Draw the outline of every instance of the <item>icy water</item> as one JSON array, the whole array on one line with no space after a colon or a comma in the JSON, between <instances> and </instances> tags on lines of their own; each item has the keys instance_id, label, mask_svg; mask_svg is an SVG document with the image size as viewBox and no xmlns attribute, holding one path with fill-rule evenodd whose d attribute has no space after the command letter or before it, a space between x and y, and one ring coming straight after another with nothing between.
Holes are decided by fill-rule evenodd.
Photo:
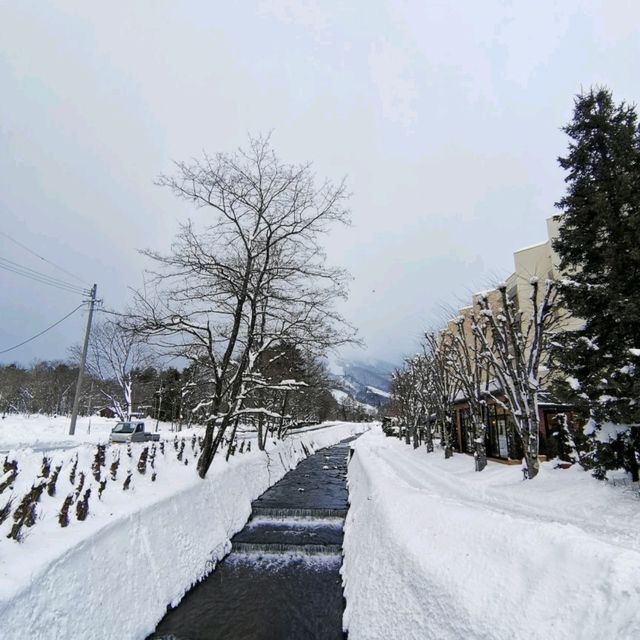
<instances>
[{"instance_id":1,"label":"icy water","mask_svg":"<svg viewBox=\"0 0 640 640\"><path fill-rule=\"evenodd\" d=\"M335 446L321 450L305 460L252 504L252 516L246 527L232 539L232 550L209 577L190 591L176 608L169 611L150 639L201 640L343 640L342 617L344 605L340 574L343 525L347 509L346 469L349 449L348 440Z\"/></svg>"}]
</instances>

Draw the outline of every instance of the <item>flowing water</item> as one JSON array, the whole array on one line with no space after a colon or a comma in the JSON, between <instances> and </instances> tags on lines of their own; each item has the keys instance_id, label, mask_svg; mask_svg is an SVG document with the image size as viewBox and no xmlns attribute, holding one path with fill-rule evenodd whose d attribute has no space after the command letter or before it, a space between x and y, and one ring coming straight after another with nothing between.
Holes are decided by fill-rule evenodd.
<instances>
[{"instance_id":1,"label":"flowing water","mask_svg":"<svg viewBox=\"0 0 640 640\"><path fill-rule=\"evenodd\" d=\"M344 606L340 572L344 517L347 511L346 471L349 445L345 442L324 449L306 459L252 504L252 516L246 527L232 539L232 551L216 568L212 574L189 592L175 609L169 610L150 639L203 640L343 640L342 617Z\"/></svg>"}]
</instances>

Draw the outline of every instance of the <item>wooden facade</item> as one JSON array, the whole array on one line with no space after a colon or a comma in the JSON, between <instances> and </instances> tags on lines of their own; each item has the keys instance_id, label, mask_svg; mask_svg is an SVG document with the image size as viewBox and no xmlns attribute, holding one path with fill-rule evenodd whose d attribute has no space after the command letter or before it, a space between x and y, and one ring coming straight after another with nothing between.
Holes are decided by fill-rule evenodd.
<instances>
[{"instance_id":1,"label":"wooden facade","mask_svg":"<svg viewBox=\"0 0 640 640\"><path fill-rule=\"evenodd\" d=\"M488 457L507 461L511 460L520 461L523 456L522 448L516 436L511 414L498 403L493 400L488 400L485 407L484 421L487 427L485 444ZM569 425L572 424L571 408L551 401L541 401L538 408L539 414L539 453L544 456L550 454L549 440L554 430L558 428L557 419L558 414L566 415ZM468 404L463 400L454 404L452 408L454 429L455 447L459 452L472 454L475 450L474 443L473 427Z\"/></svg>"}]
</instances>

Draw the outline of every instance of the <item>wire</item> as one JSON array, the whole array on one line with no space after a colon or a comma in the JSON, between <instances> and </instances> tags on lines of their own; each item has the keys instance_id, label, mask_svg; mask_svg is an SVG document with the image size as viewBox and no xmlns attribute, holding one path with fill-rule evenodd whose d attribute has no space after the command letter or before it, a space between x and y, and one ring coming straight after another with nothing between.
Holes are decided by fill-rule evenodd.
<instances>
[{"instance_id":1,"label":"wire","mask_svg":"<svg viewBox=\"0 0 640 640\"><path fill-rule=\"evenodd\" d=\"M70 276L83 283L89 285L90 283L73 273L67 270L48 259L42 256L34 251L5 232L0 230L0 235L1 235L8 239L29 253L49 264Z\"/></svg>"},{"instance_id":2,"label":"wire","mask_svg":"<svg viewBox=\"0 0 640 640\"><path fill-rule=\"evenodd\" d=\"M0 257L0 268L44 284L73 293L87 295L88 292L76 285L59 280L46 275L8 260L4 258Z\"/></svg>"},{"instance_id":3,"label":"wire","mask_svg":"<svg viewBox=\"0 0 640 640\"><path fill-rule=\"evenodd\" d=\"M34 340L55 327L72 315L86 303L84 302L79 305L72 311L68 314L53 324L37 334L26 340L7 349L0 351L0 355L16 349Z\"/></svg>"},{"instance_id":4,"label":"wire","mask_svg":"<svg viewBox=\"0 0 640 640\"><path fill-rule=\"evenodd\" d=\"M79 286L48 275L26 266L14 262L0 256L0 263L5 263L5 265L22 272L26 277L35 277L46 280L53 284L71 288L80 291L87 291Z\"/></svg>"},{"instance_id":5,"label":"wire","mask_svg":"<svg viewBox=\"0 0 640 640\"><path fill-rule=\"evenodd\" d=\"M33 280L53 287L58 289L76 294L86 295L86 292L79 289L73 289L69 287L63 286L58 285L42 279L35 277L29 275L5 265L0 264L0 268L4 269L13 273L27 277Z\"/></svg>"}]
</instances>

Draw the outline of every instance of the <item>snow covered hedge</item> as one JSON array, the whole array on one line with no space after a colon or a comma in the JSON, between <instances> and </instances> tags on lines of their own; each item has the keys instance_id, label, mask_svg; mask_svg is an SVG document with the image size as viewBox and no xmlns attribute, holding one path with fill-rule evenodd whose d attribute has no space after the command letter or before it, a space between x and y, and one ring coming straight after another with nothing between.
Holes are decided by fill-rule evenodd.
<instances>
[{"instance_id":1,"label":"snow covered hedge","mask_svg":"<svg viewBox=\"0 0 640 640\"><path fill-rule=\"evenodd\" d=\"M153 630L168 606L177 604L193 584L204 577L230 549L230 538L243 527L251 512L251 502L306 456L305 452L328 446L364 429L369 425L339 423L320 430L310 430L269 445L266 454L253 447L250 453L232 457L228 463L219 455L205 480L198 479L192 464L168 462L158 467L158 480L153 482L149 474L135 478L129 491L115 490L107 490L82 523L72 518L68 527L62 529L55 518L64 495L42 497L41 519L19 543L6 538L5 523L0 541L0 618L2 640L29 638L144 638ZM91 463L93 448L79 449L79 469L85 469ZM29 465L29 452L22 452L21 461L26 470ZM32 466L42 459L42 454L31 452ZM172 444L166 442L167 455L176 456ZM123 446L121 456L127 456Z\"/></svg>"}]
</instances>

